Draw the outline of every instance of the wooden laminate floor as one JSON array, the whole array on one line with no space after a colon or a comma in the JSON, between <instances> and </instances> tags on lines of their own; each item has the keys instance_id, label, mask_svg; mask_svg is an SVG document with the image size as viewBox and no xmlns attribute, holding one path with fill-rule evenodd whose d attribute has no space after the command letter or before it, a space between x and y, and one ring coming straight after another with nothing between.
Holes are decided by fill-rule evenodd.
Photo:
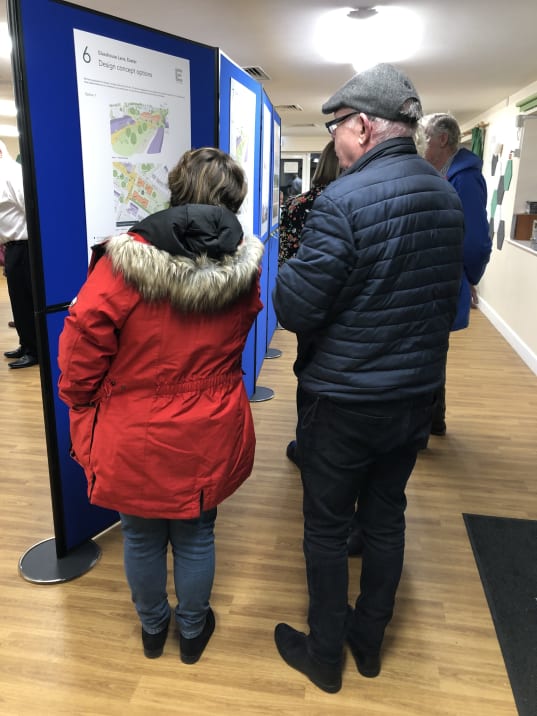
<instances>
[{"instance_id":1,"label":"wooden laminate floor","mask_svg":"<svg viewBox=\"0 0 537 716\"><path fill-rule=\"evenodd\" d=\"M245 485L220 508L217 524L217 568L212 603L218 621L215 633L198 665L186 666L179 661L177 640L171 635L162 658L150 661L142 655L139 626L123 574L121 536L116 527L96 539L102 550L101 560L90 572L73 581L55 585L34 585L18 575L18 560L30 546L53 535L52 519L38 367L14 372L0 359L0 536L0 715L184 715L401 716L516 716L516 710L504 664L461 515L466 512L534 519L537 505L536 455L537 379L480 312L474 310L470 329L453 335L448 364L448 435L434 439L420 456L408 489L406 561L393 620L386 634L382 674L374 680L359 676L350 657L345 665L343 689L336 695L325 694L283 663L273 643L273 628L281 620L304 629L307 603L302 549L301 488L297 470L285 457L285 446L293 434L295 420L294 335L278 329L270 345L283 351L281 358L266 360L257 385L273 388L274 399L253 405L258 442L254 472ZM6 326L11 317L4 276L0 278L0 343L2 351L17 347L16 332ZM360 559L351 559L351 599L356 596Z\"/></svg>"}]
</instances>

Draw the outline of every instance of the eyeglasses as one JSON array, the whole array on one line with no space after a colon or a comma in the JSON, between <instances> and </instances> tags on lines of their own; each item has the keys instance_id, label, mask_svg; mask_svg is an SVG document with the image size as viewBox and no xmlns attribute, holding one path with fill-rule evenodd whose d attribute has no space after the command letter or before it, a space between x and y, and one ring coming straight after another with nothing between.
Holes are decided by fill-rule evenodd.
<instances>
[{"instance_id":1,"label":"eyeglasses","mask_svg":"<svg viewBox=\"0 0 537 716\"><path fill-rule=\"evenodd\" d=\"M353 116L361 113L358 111L354 111L337 118L336 118L325 123L326 128L331 136L334 136L336 130L339 125L347 120Z\"/></svg>"}]
</instances>

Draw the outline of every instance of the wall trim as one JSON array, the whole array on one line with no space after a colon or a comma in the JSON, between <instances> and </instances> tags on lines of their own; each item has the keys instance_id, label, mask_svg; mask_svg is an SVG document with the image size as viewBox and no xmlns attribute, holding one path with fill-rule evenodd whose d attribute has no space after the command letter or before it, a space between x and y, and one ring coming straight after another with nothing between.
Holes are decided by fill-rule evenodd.
<instances>
[{"instance_id":1,"label":"wall trim","mask_svg":"<svg viewBox=\"0 0 537 716\"><path fill-rule=\"evenodd\" d=\"M479 299L479 307L482 312L488 319L530 369L533 373L537 375L537 356L530 348L510 327L488 303L480 296Z\"/></svg>"}]
</instances>

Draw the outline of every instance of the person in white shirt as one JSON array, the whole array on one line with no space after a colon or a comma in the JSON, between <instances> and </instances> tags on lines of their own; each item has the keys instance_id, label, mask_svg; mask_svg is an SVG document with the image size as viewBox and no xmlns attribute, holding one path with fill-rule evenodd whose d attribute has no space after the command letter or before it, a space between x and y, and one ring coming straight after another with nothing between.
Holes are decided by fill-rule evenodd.
<instances>
[{"instance_id":1,"label":"person in white shirt","mask_svg":"<svg viewBox=\"0 0 537 716\"><path fill-rule=\"evenodd\" d=\"M5 272L13 316L20 343L19 348L4 352L5 357L13 360L8 364L10 368L25 368L38 364L37 343L30 268L28 237L21 166L11 157L4 142L0 140L0 243L5 244Z\"/></svg>"}]
</instances>

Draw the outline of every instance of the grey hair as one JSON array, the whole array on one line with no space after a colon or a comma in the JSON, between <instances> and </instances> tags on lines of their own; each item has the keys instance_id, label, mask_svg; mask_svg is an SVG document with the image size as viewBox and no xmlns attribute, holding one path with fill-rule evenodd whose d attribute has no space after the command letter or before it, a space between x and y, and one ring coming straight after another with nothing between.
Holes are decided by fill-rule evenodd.
<instances>
[{"instance_id":1,"label":"grey hair","mask_svg":"<svg viewBox=\"0 0 537 716\"><path fill-rule=\"evenodd\" d=\"M460 142L461 133L459 125L455 118L451 115L438 113L433 115L429 120L425 128L426 134L430 136L446 132L448 139L448 145L454 149L457 150Z\"/></svg>"},{"instance_id":2,"label":"grey hair","mask_svg":"<svg viewBox=\"0 0 537 716\"><path fill-rule=\"evenodd\" d=\"M413 125L406 122L394 121L373 117L368 117L374 124L374 128L375 136L378 142L398 137L414 137L418 127L417 122Z\"/></svg>"},{"instance_id":3,"label":"grey hair","mask_svg":"<svg viewBox=\"0 0 537 716\"><path fill-rule=\"evenodd\" d=\"M419 121L422 116L422 112L421 103L416 99L408 99L401 108L401 115L407 117L407 121L395 121L373 116L374 115L367 115L369 120L374 123L374 133L377 142L384 141L392 138L401 137L415 137L419 127Z\"/></svg>"}]
</instances>

